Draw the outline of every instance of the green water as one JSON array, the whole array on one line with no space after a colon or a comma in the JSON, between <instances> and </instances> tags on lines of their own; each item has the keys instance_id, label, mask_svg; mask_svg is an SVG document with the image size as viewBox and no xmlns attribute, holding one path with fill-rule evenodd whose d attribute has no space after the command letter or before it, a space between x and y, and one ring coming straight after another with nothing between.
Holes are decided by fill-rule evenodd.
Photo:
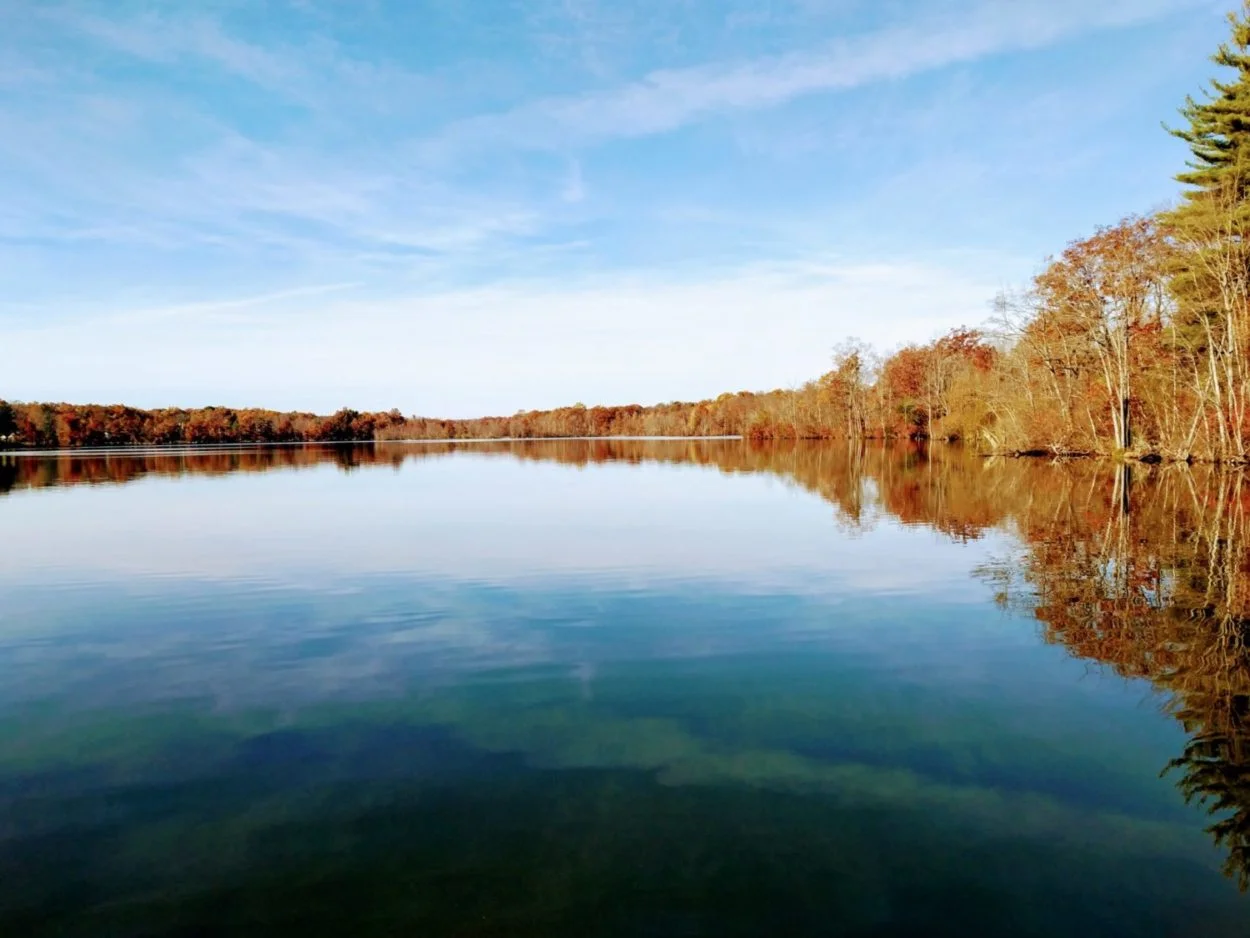
<instances>
[{"instance_id":1,"label":"green water","mask_svg":"<svg viewBox=\"0 0 1250 938\"><path fill-rule=\"evenodd\" d=\"M1244 737L1244 661L1234 655L1211 680L1231 690L1217 701L1161 658L1161 623L1194 619L1174 579L1198 575L1154 541L1199 523L1167 503L1168 479L1138 475L1127 521L1113 477L1093 468L985 465L967 455L896 451L851 456L814 447L762 451L727 441L254 451L196 456L12 457L0 466L0 675L0 935L864 935L1250 935L1250 906L1237 889ZM1139 525L1089 563L1100 572L1153 562L1166 575L1053 602L1055 610L1093 609L1076 627L1057 622L1050 593L1094 576L1079 562L1111 525ZM1231 708L1210 764L1228 781L1214 815L1179 787L1185 769L1160 772L1197 742L1209 748L1214 716L1180 714L1180 707ZM1157 675L1124 649L1148 645Z\"/></svg>"}]
</instances>

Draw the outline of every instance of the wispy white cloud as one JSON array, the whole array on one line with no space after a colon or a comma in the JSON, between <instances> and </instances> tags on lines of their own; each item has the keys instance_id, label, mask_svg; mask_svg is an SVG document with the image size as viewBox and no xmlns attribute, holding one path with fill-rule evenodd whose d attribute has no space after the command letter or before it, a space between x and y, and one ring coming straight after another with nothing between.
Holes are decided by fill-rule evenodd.
<instances>
[{"instance_id":1,"label":"wispy white cloud","mask_svg":"<svg viewBox=\"0 0 1250 938\"><path fill-rule=\"evenodd\" d=\"M974 6L835 42L817 50L754 59L728 65L719 63L653 72L641 80L603 91L541 99L503 113L469 118L449 128L442 145L505 144L544 149L584 145L611 138L645 136L670 131L712 114L772 107L804 95L855 88L877 82L901 79L941 68L1009 52L1043 47L1072 35L1141 23L1181 9L1210 7L1210 0L1109 0L1096 4L1071 0L1018 0L1012 3L984 0Z\"/></svg>"},{"instance_id":2,"label":"wispy white cloud","mask_svg":"<svg viewBox=\"0 0 1250 938\"><path fill-rule=\"evenodd\" d=\"M351 282L343 282L299 287L261 294L141 309L126 310L112 315L105 313L97 317L100 322L114 327L125 324L150 324L162 321L182 319L194 319L198 322L214 321L219 324L222 320L221 314L236 314L241 310L250 310L286 301L307 299L352 289L362 284Z\"/></svg>"},{"instance_id":3,"label":"wispy white cloud","mask_svg":"<svg viewBox=\"0 0 1250 938\"><path fill-rule=\"evenodd\" d=\"M335 42L315 33L302 43L264 44L244 39L228 31L219 18L208 14L152 11L129 18L99 15L74 6L49 7L39 12L45 20L108 50L158 64L171 65L183 61L201 62L268 91L314 109L329 110L350 99L356 107L371 107L382 101L408 100L410 106L438 92L438 82L394 63L363 60L348 54Z\"/></svg>"},{"instance_id":4,"label":"wispy white cloud","mask_svg":"<svg viewBox=\"0 0 1250 938\"><path fill-rule=\"evenodd\" d=\"M356 111L429 99L429 78L397 64L357 59L315 32L284 45L239 38L208 13L150 12L124 19L66 6L41 8L34 17L114 52L169 66L189 59L208 64L255 86L332 114L333 128L305 125L296 139L255 140L197 101L149 87L139 98L77 71L70 85L32 111L16 113L0 104L0 134L19 143L9 156L43 185L10 192L0 216L0 236L140 244L154 247L255 245L310 259L334 252L383 260L399 251L438 253L473 251L539 235L586 196L583 163L574 159L562 185L507 185L459 175L456 159L429 159L470 149L497 164L499 148L553 149L567 154L595 141L660 134L713 114L761 111L805 95L887 81L1016 49L1040 46L1085 31L1133 23L1209 0L1113 0L1097 5L1064 0L977 1L936 17L886 27L806 51L654 72L637 81L580 95L540 98L502 113L471 116L430 137L415 131L382 147L363 147L355 142ZM580 0L562 13L574 27L608 37L620 24L598 4ZM766 148L810 154L826 129L816 128L803 137L767 135ZM46 66L19 58L8 68L18 76ZM87 152L94 172L81 172ZM163 128L177 128L172 141Z\"/></svg>"},{"instance_id":5,"label":"wispy white cloud","mask_svg":"<svg viewBox=\"0 0 1250 938\"><path fill-rule=\"evenodd\" d=\"M8 157L37 185L12 188L0 210L0 237L68 243L92 242L136 245L168 252L188 248L249 251L259 248L313 261L330 254L380 257L398 251L437 253L475 250L498 240L526 236L537 225L533 206L523 199L455 186L398 153L347 146L328 150L311 143L261 143L201 115L184 112L173 102L149 102L145 109L124 98L75 95L69 116L33 116L0 112L0 133L23 144ZM135 151L140 142L171 121L196 139L158 157ZM82 172L89 151L92 173Z\"/></svg>"}]
</instances>

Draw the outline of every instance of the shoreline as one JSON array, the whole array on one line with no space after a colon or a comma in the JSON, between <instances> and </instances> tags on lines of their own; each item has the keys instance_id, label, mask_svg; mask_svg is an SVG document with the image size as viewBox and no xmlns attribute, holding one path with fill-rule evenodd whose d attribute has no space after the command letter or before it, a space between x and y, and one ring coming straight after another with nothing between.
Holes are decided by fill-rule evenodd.
<instances>
[{"instance_id":1,"label":"shoreline","mask_svg":"<svg viewBox=\"0 0 1250 938\"><path fill-rule=\"evenodd\" d=\"M0 448L0 457L11 456L24 458L171 455L233 452L264 449L359 446L406 446L520 444L614 441L645 442L745 442L760 446L783 444L839 444L849 440L826 437L783 437L756 439L743 435L580 435L528 437L433 438L303 441L243 441L224 443L127 444L49 449L24 447ZM1018 459L1060 461L1111 461L1124 464L1161 465L1216 465L1230 467L1246 467L1250 460L1205 458L1191 456L1183 458L1167 457L1157 453L1056 452L1038 449L1011 451L973 451L981 459ZM878 446L897 444L963 446L959 440L939 440L868 437L860 440L861 444Z\"/></svg>"}]
</instances>

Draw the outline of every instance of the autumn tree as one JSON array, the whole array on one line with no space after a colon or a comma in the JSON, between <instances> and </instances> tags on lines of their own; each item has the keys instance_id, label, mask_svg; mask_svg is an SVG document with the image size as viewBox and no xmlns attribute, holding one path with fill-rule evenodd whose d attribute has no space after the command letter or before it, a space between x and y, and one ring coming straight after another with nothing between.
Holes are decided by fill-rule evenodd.
<instances>
[{"instance_id":1,"label":"autumn tree","mask_svg":"<svg viewBox=\"0 0 1250 938\"><path fill-rule=\"evenodd\" d=\"M1181 112L1186 125L1171 131L1188 145L1192 154L1187 170L1176 177L1186 187L1180 204L1162 218L1178 250L1173 269L1172 288L1180 307L1180 326L1194 348L1203 367L1197 375L1207 417L1215 423L1220 455L1246 458L1247 407L1250 402L1250 224L1250 0L1244 0L1240 12L1229 13L1230 38L1214 54L1213 62L1232 73L1227 80L1214 79L1201 101L1189 96Z\"/></svg>"},{"instance_id":2,"label":"autumn tree","mask_svg":"<svg viewBox=\"0 0 1250 938\"><path fill-rule=\"evenodd\" d=\"M961 326L936 339L925 351L924 395L926 403L926 435L931 438L959 439L975 428L984 420L984 408L977 403L983 395L978 380L994 366L996 353L980 331ZM960 404L956 408L956 396Z\"/></svg>"},{"instance_id":3,"label":"autumn tree","mask_svg":"<svg viewBox=\"0 0 1250 938\"><path fill-rule=\"evenodd\" d=\"M845 434L851 438L861 438L868 435L869 417L868 409L869 389L873 379L874 363L871 349L864 343L856 339L849 339L835 349L833 361L834 367L820 383L819 391L831 396L832 409L831 418L836 414L840 415L845 428Z\"/></svg>"},{"instance_id":4,"label":"autumn tree","mask_svg":"<svg viewBox=\"0 0 1250 938\"><path fill-rule=\"evenodd\" d=\"M929 418L925 400L928 368L928 353L922 346L913 344L900 348L886 358L881 367L878 383L881 389L880 402L886 411L882 418L886 433L910 437L927 434Z\"/></svg>"},{"instance_id":5,"label":"autumn tree","mask_svg":"<svg viewBox=\"0 0 1250 938\"><path fill-rule=\"evenodd\" d=\"M1036 288L1042 304L1041 316L1053 331L1063 334L1079 351L1064 362L1070 369L1074 360L1081 360L1099 389L1069 385L1070 393L1102 397L1102 410L1109 422L1113 448L1126 451L1132 444L1131 412L1133 377L1138 363L1134 358L1133 337L1138 332L1162 321L1167 300L1163 240L1153 219L1131 217L1114 226L1100 228L1093 236L1073 243L1036 278ZM1092 443L1099 449L1099 421L1091 419Z\"/></svg>"}]
</instances>

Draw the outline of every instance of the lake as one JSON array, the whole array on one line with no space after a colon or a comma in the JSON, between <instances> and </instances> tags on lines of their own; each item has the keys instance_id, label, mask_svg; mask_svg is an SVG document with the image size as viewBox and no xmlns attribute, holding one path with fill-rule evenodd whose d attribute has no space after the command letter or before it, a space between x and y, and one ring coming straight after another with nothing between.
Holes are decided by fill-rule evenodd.
<instances>
[{"instance_id":1,"label":"lake","mask_svg":"<svg viewBox=\"0 0 1250 938\"><path fill-rule=\"evenodd\" d=\"M13 936L315 935L594 936L1245 936L1250 934L1250 809L1250 488L1241 474L1198 468L981 460L956 448L604 440L0 457L0 935Z\"/></svg>"}]
</instances>

